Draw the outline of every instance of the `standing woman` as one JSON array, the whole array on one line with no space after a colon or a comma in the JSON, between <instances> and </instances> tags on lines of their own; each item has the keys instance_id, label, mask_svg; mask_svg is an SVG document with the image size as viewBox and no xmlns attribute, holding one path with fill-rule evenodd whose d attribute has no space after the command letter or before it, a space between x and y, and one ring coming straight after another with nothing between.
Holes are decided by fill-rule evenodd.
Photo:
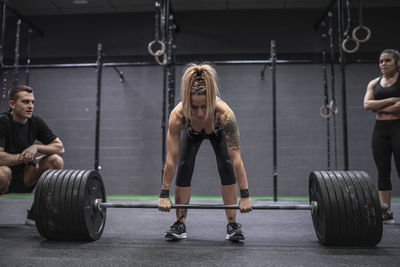
<instances>
[{"instance_id":1,"label":"standing woman","mask_svg":"<svg viewBox=\"0 0 400 267\"><path fill-rule=\"evenodd\" d=\"M376 113L376 122L372 136L372 147L373 155L378 171L378 185L380 201L388 204L389 210L383 214L383 221L393 221L393 214L390 210L392 191L392 186L390 178L391 170L391 159L393 154L398 174L400 177L400 81L399 77L400 63L400 55L397 50L387 49L380 53L379 64L382 76L375 79L369 82L364 99L364 109L372 111Z\"/></svg>"}]
</instances>

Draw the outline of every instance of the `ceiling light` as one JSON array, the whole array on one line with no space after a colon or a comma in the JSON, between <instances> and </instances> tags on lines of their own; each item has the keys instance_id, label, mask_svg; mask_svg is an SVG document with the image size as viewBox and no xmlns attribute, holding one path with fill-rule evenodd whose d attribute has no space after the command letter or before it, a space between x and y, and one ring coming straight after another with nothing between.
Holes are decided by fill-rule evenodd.
<instances>
[{"instance_id":1,"label":"ceiling light","mask_svg":"<svg viewBox=\"0 0 400 267\"><path fill-rule=\"evenodd\" d=\"M78 4L76 5L81 4L88 4L88 0L73 0L73 4Z\"/></svg>"}]
</instances>

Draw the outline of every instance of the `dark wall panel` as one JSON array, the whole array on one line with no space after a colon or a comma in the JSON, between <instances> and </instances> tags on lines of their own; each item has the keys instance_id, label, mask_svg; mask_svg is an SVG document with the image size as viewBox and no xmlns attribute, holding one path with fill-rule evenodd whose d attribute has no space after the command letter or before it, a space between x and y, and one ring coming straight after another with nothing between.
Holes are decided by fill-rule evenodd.
<instances>
[{"instance_id":1,"label":"dark wall panel","mask_svg":"<svg viewBox=\"0 0 400 267\"><path fill-rule=\"evenodd\" d=\"M120 83L118 75L110 67L103 71L100 152L101 171L109 194L127 194L156 195L159 191L161 176L161 119L162 69L158 67L126 67L121 69L125 73L125 83ZM307 195L308 173L313 170L323 170L327 168L326 121L319 116L319 108L323 103L322 74L321 65L277 65L278 165L278 191L281 196ZM96 108L96 73L94 68L82 68L80 69L45 69L32 71L31 78L37 100L36 114L42 116L64 143L66 150L65 157L65 168L91 169L94 165L95 116ZM261 65L218 65L219 82L222 99L226 101L236 113L241 135L241 152L249 180L250 190L253 195L264 196L272 196L272 95L270 71L267 71L264 82L260 78ZM376 182L376 172L370 146L370 141L374 120L374 114L363 110L362 103L367 83L379 74L376 64L360 64L347 66L348 135L350 168L356 170L366 170ZM220 195L220 182L212 146L205 140L198 154L193 177L193 195ZM343 169L342 112L340 105L337 119L337 136L338 168ZM394 194L399 194L399 180L396 173L392 172ZM341 106L341 92L340 83L337 78L336 97ZM331 162L333 167L334 159L333 136L331 132ZM177 80L180 80L181 68L177 68ZM180 92L177 88L177 100Z\"/></svg>"}]
</instances>

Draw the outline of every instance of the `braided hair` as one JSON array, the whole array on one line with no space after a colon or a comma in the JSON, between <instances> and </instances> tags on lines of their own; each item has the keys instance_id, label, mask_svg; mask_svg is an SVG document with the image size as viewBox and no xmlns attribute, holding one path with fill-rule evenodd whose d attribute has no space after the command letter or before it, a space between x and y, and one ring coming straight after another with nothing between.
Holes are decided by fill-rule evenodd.
<instances>
[{"instance_id":1,"label":"braided hair","mask_svg":"<svg viewBox=\"0 0 400 267\"><path fill-rule=\"evenodd\" d=\"M215 111L216 97L219 96L219 90L216 81L216 72L214 68L210 65L205 63L201 64L197 64L191 63L185 69L182 78L181 94L183 111L183 115L190 120L191 118L191 96L196 95L205 95L207 100L206 119L212 118Z\"/></svg>"}]
</instances>

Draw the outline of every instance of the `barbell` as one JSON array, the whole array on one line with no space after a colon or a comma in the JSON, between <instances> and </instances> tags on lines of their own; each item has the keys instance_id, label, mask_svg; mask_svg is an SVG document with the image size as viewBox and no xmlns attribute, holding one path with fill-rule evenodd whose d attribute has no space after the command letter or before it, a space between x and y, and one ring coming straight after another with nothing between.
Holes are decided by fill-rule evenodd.
<instances>
[{"instance_id":1,"label":"barbell","mask_svg":"<svg viewBox=\"0 0 400 267\"><path fill-rule=\"evenodd\" d=\"M309 176L308 188L309 192L309 205L275 205L253 206L253 210L311 210L313 224L319 242L324 245L349 246L374 246L380 242L383 230L382 211L387 210L387 206L381 205L376 188L367 173L363 171L312 171ZM107 208L157 208L157 205L149 204L122 203L114 202L110 203L106 201L105 188L100 174L94 170L47 170L42 174L36 187L34 204L37 230L43 238L51 240L84 241L94 241L100 239L105 226ZM177 209L239 209L238 205L198 204L176 204L171 207Z\"/></svg>"}]
</instances>

